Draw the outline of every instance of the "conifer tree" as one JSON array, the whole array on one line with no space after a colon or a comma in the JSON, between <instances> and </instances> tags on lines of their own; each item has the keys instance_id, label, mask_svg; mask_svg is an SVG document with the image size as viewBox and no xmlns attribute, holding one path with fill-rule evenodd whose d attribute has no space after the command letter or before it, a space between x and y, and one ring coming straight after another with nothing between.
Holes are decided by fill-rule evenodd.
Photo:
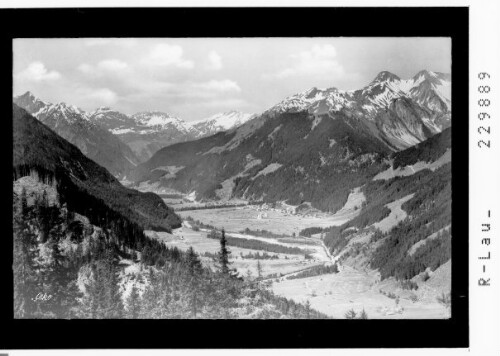
<instances>
[{"instance_id":1,"label":"conifer tree","mask_svg":"<svg viewBox=\"0 0 500 356\"><path fill-rule=\"evenodd\" d=\"M123 304L121 298L121 294L119 290L118 279L116 268L114 264L114 254L112 250L108 248L108 249L105 253L105 257L103 263L104 276L103 277L105 282L106 288L106 293L104 309L107 318L116 319L123 317Z\"/></svg>"},{"instance_id":2,"label":"conifer tree","mask_svg":"<svg viewBox=\"0 0 500 356\"><path fill-rule=\"evenodd\" d=\"M230 266L229 257L230 253L231 253L227 247L227 240L225 236L225 232L224 227L221 232L220 245L220 250L218 253L219 271L223 274L228 274L230 273L229 264Z\"/></svg>"},{"instance_id":3,"label":"conifer tree","mask_svg":"<svg viewBox=\"0 0 500 356\"><path fill-rule=\"evenodd\" d=\"M345 313L345 318L348 319L355 319L356 317L356 312L352 309L351 309Z\"/></svg>"},{"instance_id":4,"label":"conifer tree","mask_svg":"<svg viewBox=\"0 0 500 356\"><path fill-rule=\"evenodd\" d=\"M257 275L259 280L262 279L262 266L260 262L260 260L258 260L257 263Z\"/></svg>"},{"instance_id":5,"label":"conifer tree","mask_svg":"<svg viewBox=\"0 0 500 356\"><path fill-rule=\"evenodd\" d=\"M192 246L190 246L186 254L186 259L190 275L193 276L200 273L202 270L202 265L198 255L194 250Z\"/></svg>"},{"instance_id":6,"label":"conifer tree","mask_svg":"<svg viewBox=\"0 0 500 356\"><path fill-rule=\"evenodd\" d=\"M127 299L127 312L128 317L132 319L136 319L139 317L141 309L141 300L140 296L136 287L136 284L134 283L131 290L129 297Z\"/></svg>"},{"instance_id":7,"label":"conifer tree","mask_svg":"<svg viewBox=\"0 0 500 356\"><path fill-rule=\"evenodd\" d=\"M305 309L306 315L304 316L308 319L310 319L311 309L311 305L309 300L307 300L305 305Z\"/></svg>"}]
</instances>

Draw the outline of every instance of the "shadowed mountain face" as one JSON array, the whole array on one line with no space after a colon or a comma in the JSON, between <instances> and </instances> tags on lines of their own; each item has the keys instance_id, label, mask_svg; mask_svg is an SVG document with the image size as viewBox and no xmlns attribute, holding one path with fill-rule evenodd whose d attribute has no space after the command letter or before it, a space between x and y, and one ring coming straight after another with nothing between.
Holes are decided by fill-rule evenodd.
<instances>
[{"instance_id":1,"label":"shadowed mountain face","mask_svg":"<svg viewBox=\"0 0 500 356\"><path fill-rule=\"evenodd\" d=\"M138 159L129 147L118 138L99 125L89 120L88 114L74 106L68 105L64 103L52 104L44 102L37 98L29 92L21 96L14 98L14 103L23 108L47 126L52 129L59 135L75 145L88 157L106 168L114 175L118 177L123 177L139 163Z\"/></svg>"},{"instance_id":2,"label":"shadowed mountain face","mask_svg":"<svg viewBox=\"0 0 500 356\"><path fill-rule=\"evenodd\" d=\"M23 109L13 104L13 149L14 157L13 166L15 178L32 174L42 177L49 177L57 182L59 194L76 210L88 213L100 207L105 211L111 211L124 217L143 228L155 229L168 231L173 227L180 226L180 219L157 195L145 193L123 187L114 176L110 174L107 170L88 158L75 146L38 121ZM102 214L101 219L106 219L106 215Z\"/></svg>"},{"instance_id":3,"label":"shadowed mountain face","mask_svg":"<svg viewBox=\"0 0 500 356\"><path fill-rule=\"evenodd\" d=\"M197 198L217 199L231 197L269 201L286 200L290 205L311 202L317 209L335 211L341 208L347 198L349 191L364 184L387 165L387 159L392 152L403 150L427 139L451 125L450 99L446 91L450 84L449 75L424 71L409 80L403 80L388 72L381 72L367 87L354 91L341 91L335 88L321 90L316 88L289 97L260 115L234 129L195 141L177 144L161 149L148 161L138 166L131 176L135 182L149 181L187 193L195 192ZM175 175L169 168L175 167Z\"/></svg>"}]
</instances>

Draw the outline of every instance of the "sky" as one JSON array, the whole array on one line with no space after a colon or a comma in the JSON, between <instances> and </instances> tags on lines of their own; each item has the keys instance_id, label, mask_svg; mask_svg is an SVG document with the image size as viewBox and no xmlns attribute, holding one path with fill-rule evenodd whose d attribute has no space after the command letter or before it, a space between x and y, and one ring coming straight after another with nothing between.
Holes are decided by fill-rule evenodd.
<instances>
[{"instance_id":1,"label":"sky","mask_svg":"<svg viewBox=\"0 0 500 356\"><path fill-rule=\"evenodd\" d=\"M344 90L358 89L370 83L380 71L388 70L402 78L410 78L422 69L451 73L451 40L447 38L343 38L94 38L48 39L15 39L13 45L13 64L14 95L20 95L29 90L41 99L52 103L65 102L90 112L101 106L107 106L129 115L142 111L162 111L189 121L202 119L217 113L235 110L251 113L263 112L288 96L314 87L323 88L335 87Z\"/></svg>"}]
</instances>

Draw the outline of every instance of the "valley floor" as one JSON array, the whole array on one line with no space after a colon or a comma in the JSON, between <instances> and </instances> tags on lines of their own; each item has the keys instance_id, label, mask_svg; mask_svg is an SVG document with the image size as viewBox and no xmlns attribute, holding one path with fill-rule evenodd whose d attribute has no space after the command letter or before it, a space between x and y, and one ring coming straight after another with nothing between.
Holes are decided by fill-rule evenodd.
<instances>
[{"instance_id":1,"label":"valley floor","mask_svg":"<svg viewBox=\"0 0 500 356\"><path fill-rule=\"evenodd\" d=\"M334 318L344 318L344 314L352 308L358 315L364 309L370 319L440 319L449 317L446 309L436 301L428 298L414 302L407 297L401 297L398 304L391 298L381 293L380 290L397 290L397 282L393 281L379 282L379 277L376 272L366 273L347 266L342 266L340 272L336 274L329 274L300 279L286 280L279 283L274 283L272 288L275 293L292 299L298 302L305 302L309 300L311 307Z\"/></svg>"},{"instance_id":2,"label":"valley floor","mask_svg":"<svg viewBox=\"0 0 500 356\"><path fill-rule=\"evenodd\" d=\"M361 206L365 198L359 187L351 192L346 203L343 208L334 214L315 212L304 214L299 213L295 215L281 211L281 209L269 209L263 210L256 206L250 206L223 208L176 211L182 218L191 217L204 223L212 225L218 228L224 227L228 231L238 232L248 228L251 230L267 230L277 234L298 235L301 230L310 227L319 227L323 228L341 225L357 216L361 210ZM266 214L264 218L259 218L262 214Z\"/></svg>"},{"instance_id":3,"label":"valley floor","mask_svg":"<svg viewBox=\"0 0 500 356\"><path fill-rule=\"evenodd\" d=\"M372 233L368 231L361 231L354 236L345 249L335 256L331 256L321 239L321 233L309 238L298 237L300 230L310 227L321 227L340 226L358 215L365 198L359 187L351 192L344 207L335 214L322 213L313 210L304 213L292 214L281 209L262 208L262 206L249 205L245 206L176 211L184 220L183 227L175 230L172 234L148 231L149 235L165 242L167 246L187 250L191 245L199 255L206 266L214 266L213 257L219 249L219 240L207 238L208 229L194 230L190 222L185 220L189 217L219 229L224 228L228 237L259 241L280 246L301 248L310 255L308 259L303 254L265 253L279 257L275 259L264 259L246 258L250 254L265 252L259 250L230 246L232 266L243 276L258 276L257 264L259 260L264 280L272 281L271 289L277 294L301 303L310 302L311 307L334 318L344 318L346 312L352 309L358 314L364 309L370 319L441 319L449 317L451 311L437 301L436 297L450 290L451 262L446 263L433 272L429 271L430 278L426 281L416 276L412 281L418 285L418 290L404 290L399 282L391 278L381 281L379 273L368 268L363 258L340 258L358 243L369 244ZM383 231L388 231L407 216L400 206L414 195L409 195L386 205L391 211L390 215L374 225ZM336 262L339 267L339 273L324 274L311 277L289 279L300 272L309 270L315 267L331 265ZM254 236L241 233L247 228L251 230L266 230L275 234L289 235L289 238L271 238ZM191 202L175 198L166 200L169 205L176 200L180 207L203 207L203 203Z\"/></svg>"},{"instance_id":4,"label":"valley floor","mask_svg":"<svg viewBox=\"0 0 500 356\"><path fill-rule=\"evenodd\" d=\"M271 288L277 294L304 304L309 299L311 307L334 318L344 318L345 313L352 308L357 314L364 309L370 319L440 319L449 317L449 311L436 301L436 296L446 289L450 268L449 263L437 269L426 283L418 281L419 292L400 289L400 283L391 278L381 282L378 272L363 269L347 260L339 265L340 272L335 274L325 274L307 278L287 279L299 272L318 266L330 264L337 260L336 256L330 256L319 239L306 239L311 241L306 246L301 238L296 238L297 243L293 243L294 238L276 239L251 236L232 232L229 224L224 224L228 227L226 235L230 237L252 239L284 246L293 246L313 250L312 259L307 259L302 255L297 255L278 253L267 253L271 255L276 255L280 258L260 260L263 278L273 282ZM206 237L208 230L193 231L189 223L185 222L182 228L174 230L173 234L154 232L148 232L149 235L163 241L168 246L186 250L191 246L201 255L203 263L213 267L213 258L204 253L215 254L219 248L219 241ZM253 277L257 276L257 259L241 257L259 251L230 246L232 267L245 277L249 271ZM394 296L399 296L397 304ZM243 225L236 224L238 229Z\"/></svg>"}]
</instances>

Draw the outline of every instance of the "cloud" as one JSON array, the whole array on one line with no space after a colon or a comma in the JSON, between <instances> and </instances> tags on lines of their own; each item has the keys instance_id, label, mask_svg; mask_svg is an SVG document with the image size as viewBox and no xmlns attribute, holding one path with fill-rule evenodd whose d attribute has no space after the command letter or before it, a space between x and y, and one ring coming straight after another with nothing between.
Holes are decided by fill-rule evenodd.
<instances>
[{"instance_id":1,"label":"cloud","mask_svg":"<svg viewBox=\"0 0 500 356\"><path fill-rule=\"evenodd\" d=\"M89 101L97 104L94 105L98 107L98 104L102 104L107 106L112 105L117 102L118 96L115 92L107 88L91 89L93 88L86 88L81 90L81 94L88 100L85 101Z\"/></svg>"},{"instance_id":2,"label":"cloud","mask_svg":"<svg viewBox=\"0 0 500 356\"><path fill-rule=\"evenodd\" d=\"M248 104L245 100L236 98L230 98L228 99L212 100L202 103L200 103L200 106L202 106L206 108L227 109L233 109L235 108L248 106Z\"/></svg>"},{"instance_id":3,"label":"cloud","mask_svg":"<svg viewBox=\"0 0 500 356\"><path fill-rule=\"evenodd\" d=\"M22 80L38 82L45 81L50 81L57 80L61 78L61 74L56 71L49 71L42 62L33 62L25 69L16 75L16 78Z\"/></svg>"},{"instance_id":4,"label":"cloud","mask_svg":"<svg viewBox=\"0 0 500 356\"><path fill-rule=\"evenodd\" d=\"M195 83L192 84L193 87L205 90L213 91L226 92L234 91L235 92L240 92L241 90L238 84L234 81L227 79L222 80L212 80L207 82Z\"/></svg>"},{"instance_id":5,"label":"cloud","mask_svg":"<svg viewBox=\"0 0 500 356\"><path fill-rule=\"evenodd\" d=\"M117 59L107 59L99 62L95 65L92 65L85 63L80 64L76 69L88 77L94 79L102 77L109 77L110 75L115 77L125 71L130 69L127 63Z\"/></svg>"},{"instance_id":6,"label":"cloud","mask_svg":"<svg viewBox=\"0 0 500 356\"><path fill-rule=\"evenodd\" d=\"M207 68L213 70L218 70L222 69L223 65L222 64L222 57L215 51L211 51L208 56L208 63Z\"/></svg>"},{"instance_id":7,"label":"cloud","mask_svg":"<svg viewBox=\"0 0 500 356\"><path fill-rule=\"evenodd\" d=\"M314 76L319 75L324 76L341 75L345 72L343 68L336 58L336 50L334 46L328 44L324 45L315 45L309 50L298 53L290 56L292 64L274 75L274 77L281 78L287 78L297 76Z\"/></svg>"},{"instance_id":8,"label":"cloud","mask_svg":"<svg viewBox=\"0 0 500 356\"><path fill-rule=\"evenodd\" d=\"M94 67L88 64L84 63L82 64L80 64L77 68L79 71L85 74L90 74L94 72Z\"/></svg>"},{"instance_id":9,"label":"cloud","mask_svg":"<svg viewBox=\"0 0 500 356\"><path fill-rule=\"evenodd\" d=\"M121 47L128 48L135 46L137 44L137 40L132 38L89 38L84 40L84 44L89 47L102 46L112 46L112 45Z\"/></svg>"},{"instance_id":10,"label":"cloud","mask_svg":"<svg viewBox=\"0 0 500 356\"><path fill-rule=\"evenodd\" d=\"M157 44L152 50L143 60L145 64L157 66L174 66L178 68L190 69L194 68L194 62L183 58L183 50L181 46L176 45L162 44Z\"/></svg>"},{"instance_id":11,"label":"cloud","mask_svg":"<svg viewBox=\"0 0 500 356\"><path fill-rule=\"evenodd\" d=\"M101 69L107 71L120 71L128 68L128 64L124 62L116 59L107 59L109 60L104 60L99 62L97 66Z\"/></svg>"}]
</instances>

